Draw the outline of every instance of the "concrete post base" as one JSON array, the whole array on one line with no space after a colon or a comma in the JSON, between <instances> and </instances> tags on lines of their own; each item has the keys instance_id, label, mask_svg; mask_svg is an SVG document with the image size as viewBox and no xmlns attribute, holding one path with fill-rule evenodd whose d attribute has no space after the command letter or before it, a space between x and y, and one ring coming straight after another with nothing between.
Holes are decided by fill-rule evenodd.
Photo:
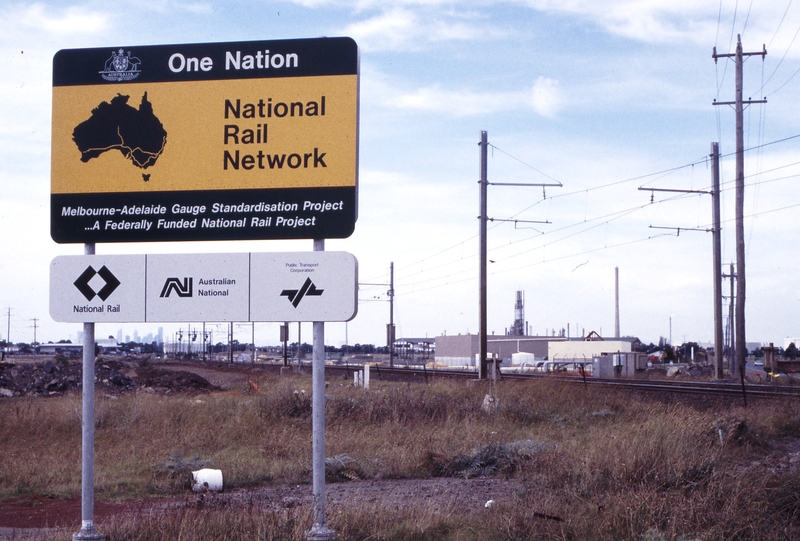
<instances>
[{"instance_id":1,"label":"concrete post base","mask_svg":"<svg viewBox=\"0 0 800 541\"><path fill-rule=\"evenodd\" d=\"M104 538L102 534L98 533L93 526L88 528L82 528L79 532L74 534L72 538L73 541L103 541Z\"/></svg>"},{"instance_id":2,"label":"concrete post base","mask_svg":"<svg viewBox=\"0 0 800 541\"><path fill-rule=\"evenodd\" d=\"M328 529L326 525L314 524L310 530L305 533L305 538L310 541L331 541L335 540L336 536L335 532L329 529Z\"/></svg>"}]
</instances>

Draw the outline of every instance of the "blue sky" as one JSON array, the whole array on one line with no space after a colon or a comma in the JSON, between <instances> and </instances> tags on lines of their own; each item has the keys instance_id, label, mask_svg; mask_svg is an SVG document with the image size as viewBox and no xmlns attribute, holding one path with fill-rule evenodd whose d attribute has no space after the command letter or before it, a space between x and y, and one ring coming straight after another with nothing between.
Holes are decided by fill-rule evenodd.
<instances>
[{"instance_id":1,"label":"blue sky","mask_svg":"<svg viewBox=\"0 0 800 541\"><path fill-rule=\"evenodd\" d=\"M739 33L746 51L768 50L767 58L750 57L744 65L744 97L768 98L768 105L751 105L745 112L746 179L747 303L748 341L783 343L786 336L799 336L800 281L797 233L800 115L796 104L800 83L800 7L789 0L770 2L641 0L417 1L178 2L167 0L123 5L104 2L5 2L0 5L0 227L4 255L0 260L0 324L11 307L11 340L32 341L35 317L40 340L76 339L79 326L55 323L48 316L49 263L55 255L82 254L81 245L57 245L49 238L51 59L58 49L335 36L354 37L361 53L359 220L352 238L327 242L328 250L345 250L358 257L362 284L388 283L389 262L395 262L397 336L430 336L474 332L478 329L478 143L481 129L489 132L489 182L562 182L562 188L489 187L489 217L552 222L548 224L490 224L489 331L501 334L512 323L515 291L525 291L527 320L536 334L562 329L614 333L614 268L619 266L622 334L656 342L672 328L674 342L713 339L711 234L648 227L708 228L712 216L709 196L655 193L653 205L639 186L707 190L711 178L706 159L712 141L718 141L723 155L723 262L733 261L734 112L711 102L734 99L733 62L712 60L712 49L732 53ZM348 324L328 324L327 343L384 343L388 311L386 287L363 285L358 318ZM98 253L222 252L311 250L310 241L284 241L97 245ZM256 324L256 343L277 343L277 325ZM132 333L134 325L103 325L97 335ZM158 327L138 325L140 335ZM239 338L249 342L249 328Z\"/></svg>"}]
</instances>

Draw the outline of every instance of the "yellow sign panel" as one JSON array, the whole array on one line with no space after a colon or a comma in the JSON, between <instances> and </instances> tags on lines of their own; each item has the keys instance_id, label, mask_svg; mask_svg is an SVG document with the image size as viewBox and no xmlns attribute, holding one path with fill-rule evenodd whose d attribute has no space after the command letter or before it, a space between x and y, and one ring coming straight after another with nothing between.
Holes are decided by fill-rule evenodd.
<instances>
[{"instance_id":1,"label":"yellow sign panel","mask_svg":"<svg viewBox=\"0 0 800 541\"><path fill-rule=\"evenodd\" d=\"M55 87L53 115L53 144L52 193L93 193L341 186L355 186L356 144L357 76L303 77L301 86L293 79L219 81ZM152 166L140 167L144 161L127 166L124 161L135 161L135 152L127 153L124 133L91 150L108 149L84 161L80 158L84 155L74 137L77 127L91 120L103 108L117 107L134 114L148 105L166 133L163 148Z\"/></svg>"},{"instance_id":2,"label":"yellow sign panel","mask_svg":"<svg viewBox=\"0 0 800 541\"><path fill-rule=\"evenodd\" d=\"M61 50L54 57L51 176L51 236L58 242L121 242L175 240L221 240L287 238L345 238L352 233L357 215L359 52L350 38L318 38L314 39L146 46L127 48Z\"/></svg>"}]
</instances>

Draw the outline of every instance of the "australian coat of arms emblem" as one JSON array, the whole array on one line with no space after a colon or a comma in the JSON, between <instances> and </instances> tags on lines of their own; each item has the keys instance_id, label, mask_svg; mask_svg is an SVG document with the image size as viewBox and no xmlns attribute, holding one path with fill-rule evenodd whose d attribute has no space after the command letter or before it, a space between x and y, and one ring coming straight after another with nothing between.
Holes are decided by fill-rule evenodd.
<instances>
[{"instance_id":1,"label":"australian coat of arms emblem","mask_svg":"<svg viewBox=\"0 0 800 541\"><path fill-rule=\"evenodd\" d=\"M126 54L122 48L118 52L112 51L111 57L105 62L104 70L99 72L104 80L115 82L128 81L135 79L140 73L139 65L142 63L138 58L132 56L129 50Z\"/></svg>"}]
</instances>

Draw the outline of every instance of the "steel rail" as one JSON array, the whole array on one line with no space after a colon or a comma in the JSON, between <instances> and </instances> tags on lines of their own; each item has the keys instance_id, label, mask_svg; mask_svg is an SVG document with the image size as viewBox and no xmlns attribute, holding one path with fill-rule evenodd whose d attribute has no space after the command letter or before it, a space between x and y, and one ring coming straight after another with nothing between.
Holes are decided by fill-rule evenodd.
<instances>
[{"instance_id":1,"label":"steel rail","mask_svg":"<svg viewBox=\"0 0 800 541\"><path fill-rule=\"evenodd\" d=\"M543 379L597 386L666 393L700 394L737 397L743 393L740 383L718 382L648 380L583 377L576 375L564 375L537 373L523 373L503 372L500 380L522 380ZM419 365L404 367L374 367L374 378L381 379L385 376L392 378L396 377L409 378L417 377L426 379L441 378L476 379L476 371L434 368ZM748 396L767 398L787 397L792 398L800 398L800 386L795 387L769 384L748 384L745 390ZM334 366L327 367L331 373L357 370L356 366Z\"/></svg>"}]
</instances>

